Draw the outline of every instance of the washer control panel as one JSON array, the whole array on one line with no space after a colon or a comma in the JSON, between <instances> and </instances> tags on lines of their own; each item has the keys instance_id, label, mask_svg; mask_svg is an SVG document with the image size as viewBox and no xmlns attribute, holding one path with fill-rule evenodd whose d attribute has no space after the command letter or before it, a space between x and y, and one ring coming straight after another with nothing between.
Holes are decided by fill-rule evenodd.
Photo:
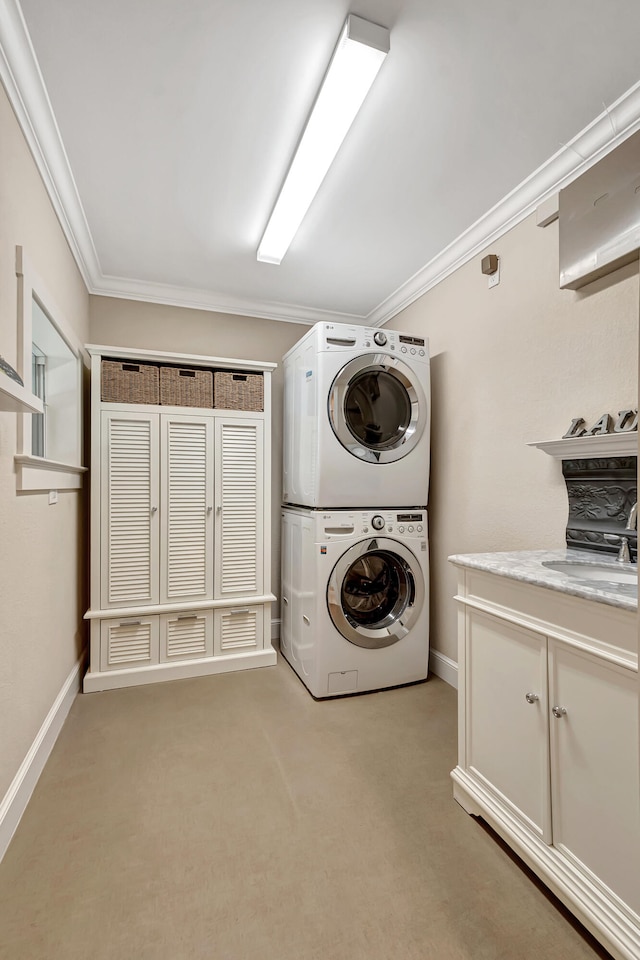
<instances>
[{"instance_id":1,"label":"washer control panel","mask_svg":"<svg viewBox=\"0 0 640 960\"><path fill-rule=\"evenodd\" d=\"M368 533L383 532L420 538L424 535L426 528L426 512L418 510L396 510L370 514L362 513L362 533Z\"/></svg>"}]
</instances>

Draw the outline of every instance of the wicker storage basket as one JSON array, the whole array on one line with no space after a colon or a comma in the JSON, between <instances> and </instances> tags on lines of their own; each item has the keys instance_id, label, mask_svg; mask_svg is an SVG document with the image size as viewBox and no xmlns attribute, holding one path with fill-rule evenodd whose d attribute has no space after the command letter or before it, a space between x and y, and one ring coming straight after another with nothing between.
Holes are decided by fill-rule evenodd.
<instances>
[{"instance_id":1,"label":"wicker storage basket","mask_svg":"<svg viewBox=\"0 0 640 960\"><path fill-rule=\"evenodd\" d=\"M160 367L160 404L167 405L213 408L213 399L212 374L210 370L194 368L170 367Z\"/></svg>"},{"instance_id":2,"label":"wicker storage basket","mask_svg":"<svg viewBox=\"0 0 640 960\"><path fill-rule=\"evenodd\" d=\"M262 412L264 408L263 389L263 375L232 372L233 371L215 371L213 376L214 382L214 392L213 407L219 409L223 409Z\"/></svg>"},{"instance_id":3,"label":"wicker storage basket","mask_svg":"<svg viewBox=\"0 0 640 960\"><path fill-rule=\"evenodd\" d=\"M158 366L126 361L117 361L103 359L101 363L101 400L107 402L143 403L150 404L159 404L159 373Z\"/></svg>"}]
</instances>

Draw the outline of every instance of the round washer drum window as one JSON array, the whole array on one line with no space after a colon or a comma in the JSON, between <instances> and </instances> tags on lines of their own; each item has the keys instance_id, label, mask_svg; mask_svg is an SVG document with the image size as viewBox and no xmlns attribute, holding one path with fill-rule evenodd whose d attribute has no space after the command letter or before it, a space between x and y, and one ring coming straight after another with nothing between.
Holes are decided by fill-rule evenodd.
<instances>
[{"instance_id":1,"label":"round washer drum window","mask_svg":"<svg viewBox=\"0 0 640 960\"><path fill-rule=\"evenodd\" d=\"M413 593L412 578L403 561L395 555L387 552L375 551L364 555L356 560L347 571L342 584L341 595L342 607L347 618L356 626L376 627L385 626L397 619L404 611Z\"/></svg>"},{"instance_id":2,"label":"round washer drum window","mask_svg":"<svg viewBox=\"0 0 640 960\"><path fill-rule=\"evenodd\" d=\"M329 579L327 594L328 608L332 621L344 638L358 646L375 649L390 646L406 636L421 612L424 599L423 575L415 555L401 543L385 538L377 538L371 541L364 541L349 548L336 564Z\"/></svg>"}]
</instances>

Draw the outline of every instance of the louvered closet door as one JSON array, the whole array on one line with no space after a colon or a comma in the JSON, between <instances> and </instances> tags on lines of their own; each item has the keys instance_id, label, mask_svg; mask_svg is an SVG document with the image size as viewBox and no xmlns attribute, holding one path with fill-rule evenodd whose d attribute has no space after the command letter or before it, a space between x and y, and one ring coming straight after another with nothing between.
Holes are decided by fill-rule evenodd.
<instances>
[{"instance_id":1,"label":"louvered closet door","mask_svg":"<svg viewBox=\"0 0 640 960\"><path fill-rule=\"evenodd\" d=\"M216 505L215 560L215 595L217 599L263 594L263 421L246 418L231 419L216 418L215 479Z\"/></svg>"},{"instance_id":2,"label":"louvered closet door","mask_svg":"<svg viewBox=\"0 0 640 960\"><path fill-rule=\"evenodd\" d=\"M158 415L151 413L115 413L103 411L102 416L102 455L101 582L101 607L110 608L156 604L159 598L158 507L159 482L158 469Z\"/></svg>"},{"instance_id":3,"label":"louvered closet door","mask_svg":"<svg viewBox=\"0 0 640 960\"><path fill-rule=\"evenodd\" d=\"M161 514L162 518L161 557L161 602L212 599L213 592L213 417L201 417L161 415Z\"/></svg>"}]
</instances>

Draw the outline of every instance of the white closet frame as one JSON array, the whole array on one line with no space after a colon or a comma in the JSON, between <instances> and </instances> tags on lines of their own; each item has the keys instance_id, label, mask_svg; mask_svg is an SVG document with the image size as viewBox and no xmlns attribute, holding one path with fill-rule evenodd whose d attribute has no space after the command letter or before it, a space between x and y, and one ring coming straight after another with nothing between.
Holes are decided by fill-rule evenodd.
<instances>
[{"instance_id":1,"label":"white closet frame","mask_svg":"<svg viewBox=\"0 0 640 960\"><path fill-rule=\"evenodd\" d=\"M84 617L90 622L90 663L82 688L88 692L274 665L277 655L271 644L271 603L277 599L269 590L271 579L271 442L271 373L277 364L262 362L90 345L86 347L91 359L91 422L90 607ZM101 401L101 366L103 358L120 361L262 374L264 389L263 412ZM134 534L139 535L140 517L144 515L144 474L148 470L150 496L149 553L153 581L147 598L126 602L126 588L115 601L109 594L109 573L110 501L105 494L111 487L110 458L113 454L112 424L140 423L149 422L150 461L145 469L145 449L135 447L137 433L144 443L145 430L125 431L123 444L131 442L140 455L134 465L138 478L124 509L134 511ZM209 589L185 590L185 598L168 596L169 434L172 423L185 428L177 434L178 454L193 425L194 449L200 443L199 477L192 480L179 461L177 483L189 491L194 486L191 514L186 516L182 541L178 543L172 569L180 593L179 551L187 553L186 576L205 577ZM252 489L252 468L256 467L256 500L247 502L247 517L242 514L242 489ZM223 466L227 470L230 508L225 515ZM118 469L126 493L126 456L121 457ZM201 499L207 518L200 531L197 519ZM202 443L206 443L206 477L202 469ZM188 544L196 520L192 554ZM243 452L235 465L234 449ZM241 534L245 527L250 531L245 542ZM143 479L142 502L139 496L141 474ZM141 569L144 575L144 546Z\"/></svg>"}]
</instances>

